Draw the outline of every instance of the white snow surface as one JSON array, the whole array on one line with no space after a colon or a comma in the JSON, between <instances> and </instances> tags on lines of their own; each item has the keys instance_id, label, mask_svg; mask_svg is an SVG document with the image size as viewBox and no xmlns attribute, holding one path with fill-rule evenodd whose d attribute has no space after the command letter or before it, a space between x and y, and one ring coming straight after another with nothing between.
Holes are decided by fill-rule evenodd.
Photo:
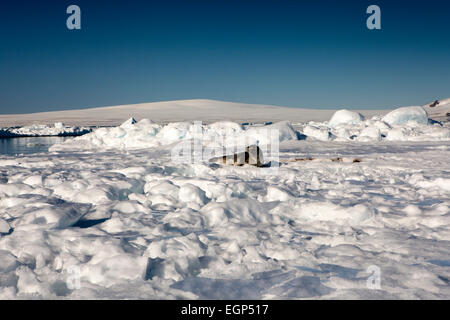
<instances>
[{"instance_id":1,"label":"white snow surface","mask_svg":"<svg viewBox=\"0 0 450 320\"><path fill-rule=\"evenodd\" d=\"M101 298L172 299L274 299L343 299L441 299L450 297L450 185L450 142L344 142L288 140L281 143L281 161L309 156L315 160L283 163L276 175L263 175L260 168L249 166L238 167L205 163L178 164L171 161L170 148L161 146L138 150L76 151L0 158L0 298L15 299L88 299ZM381 289L370 289L367 285L370 265L381 269ZM330 162L334 157L343 157L343 162ZM362 162L345 161L356 157Z\"/></svg>"},{"instance_id":2,"label":"white snow surface","mask_svg":"<svg viewBox=\"0 0 450 320\"><path fill-rule=\"evenodd\" d=\"M410 123L391 125L382 120L382 115L366 117L358 123L343 123L332 127L327 120L296 123L281 121L265 126L245 126L235 122L223 121L196 126L190 121L163 124L144 119L136 122L130 119L118 127L103 128L52 147L49 153L0 157L0 299L389 299L450 299L450 139L447 125ZM220 165L206 161L178 163L171 158L173 146L182 141L197 141L199 132L203 135L202 150L215 150L236 140L265 142L264 127L279 131L280 166L275 173L265 174L266 167ZM380 287L372 287L373 269L379 270ZM232 136L231 142L220 138Z\"/></svg>"}]
</instances>

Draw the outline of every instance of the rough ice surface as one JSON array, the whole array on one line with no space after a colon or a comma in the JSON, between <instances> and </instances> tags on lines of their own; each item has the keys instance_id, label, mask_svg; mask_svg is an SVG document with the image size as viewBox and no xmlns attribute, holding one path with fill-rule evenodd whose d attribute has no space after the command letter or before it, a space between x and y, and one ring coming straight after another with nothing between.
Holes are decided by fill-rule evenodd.
<instances>
[{"instance_id":1,"label":"rough ice surface","mask_svg":"<svg viewBox=\"0 0 450 320\"><path fill-rule=\"evenodd\" d=\"M450 209L449 142L352 142L288 140L281 144L280 160L283 164L276 175L262 175L259 168L248 166L239 167L211 165L207 162L179 164L171 161L169 147L157 147L139 150L86 152L77 151L2 158L0 162L0 298L135 298L139 299L222 298L242 299L353 298L450 298L450 268ZM371 265L381 269L381 288L371 290L367 284ZM336 157L361 159L358 163L329 161ZM295 157L313 157L311 161L288 162Z\"/></svg>"},{"instance_id":2,"label":"rough ice surface","mask_svg":"<svg viewBox=\"0 0 450 320\"><path fill-rule=\"evenodd\" d=\"M119 126L100 128L91 133L64 142L51 147L49 151L78 150L137 149L142 148L150 148L167 145L185 140L196 139L200 135L208 147L219 147L244 141L248 144L269 144L271 139L269 132L277 129L279 142L301 139L303 137L323 141L379 141L383 140L396 141L445 141L450 140L450 128L439 123L429 124L425 111L421 107L405 108L396 109L384 117L376 116L366 120L358 113L346 110L337 111L329 122L308 122L294 125L287 121L281 121L273 124L262 126L251 126L244 128L238 123L226 121L222 121L210 124L205 124L193 122L175 122L164 125L158 124L146 119L137 121L132 117ZM420 118L419 115L425 116L426 120Z\"/></svg>"},{"instance_id":3,"label":"rough ice surface","mask_svg":"<svg viewBox=\"0 0 450 320\"><path fill-rule=\"evenodd\" d=\"M172 144L183 140L196 139L200 136L209 147L218 147L242 143L251 144L259 143L264 144L270 143L271 137L269 132L274 131L278 132L277 137L279 142L297 139L297 133L288 121L283 121L261 127L250 127L244 130L241 125L234 122L223 121L211 124L207 124L184 122L178 122L161 125L154 123L147 119L143 119L136 123L132 123L130 119L120 126L109 128L100 128L91 133L63 143L51 147L50 151L72 150L123 149L129 149L150 148L159 146Z\"/></svg>"},{"instance_id":4,"label":"rough ice surface","mask_svg":"<svg viewBox=\"0 0 450 320\"><path fill-rule=\"evenodd\" d=\"M437 121L431 121L423 107L404 107L393 110L383 117L377 115L365 120L359 113L346 110L342 110L338 111L334 114L329 122L318 122L312 121L305 123L300 123L295 126L298 132L308 138L323 141L354 141L365 142L388 141L446 141L450 140L450 128L448 123L441 123Z\"/></svg>"},{"instance_id":5,"label":"rough ice surface","mask_svg":"<svg viewBox=\"0 0 450 320\"><path fill-rule=\"evenodd\" d=\"M125 299L429 299L450 299L450 138L447 125L410 123L392 126L377 116L360 122L330 127L328 122L289 123L280 122L265 126L245 126L225 121L197 126L189 121L158 125L149 120L129 121L118 127L103 128L53 147L50 153L0 157L0 299ZM210 151L227 144L224 138L230 136L239 140L252 139L264 142L266 126L279 131L280 165L275 174L264 174L265 169L246 165L241 167L222 165L205 161L180 163L171 158L174 145L181 141L197 141L198 128L203 135L202 150ZM372 287L373 270L379 270L380 287Z\"/></svg>"}]
</instances>

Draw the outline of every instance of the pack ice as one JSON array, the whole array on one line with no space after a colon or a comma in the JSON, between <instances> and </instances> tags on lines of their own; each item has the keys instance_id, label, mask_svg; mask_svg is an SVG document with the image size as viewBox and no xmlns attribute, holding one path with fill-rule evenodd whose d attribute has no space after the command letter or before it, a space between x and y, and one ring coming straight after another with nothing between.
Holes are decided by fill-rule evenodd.
<instances>
[{"instance_id":1,"label":"pack ice","mask_svg":"<svg viewBox=\"0 0 450 320\"><path fill-rule=\"evenodd\" d=\"M49 153L0 157L0 299L375 299L450 299L450 137L448 125L429 120L424 106L396 110L384 116L365 117L350 110L336 112L329 121L297 123L283 121L265 125L246 125L225 121L208 124L188 122L156 123L146 119L131 119L116 127L102 128L53 146ZM276 167L236 166L186 159L180 162L172 157L174 148L187 141L212 157L229 145L274 143L280 149ZM277 132L277 141L267 136L266 132ZM267 174L266 169L277 169Z\"/></svg>"},{"instance_id":2,"label":"pack ice","mask_svg":"<svg viewBox=\"0 0 450 320\"><path fill-rule=\"evenodd\" d=\"M0 128L0 137L22 137L45 136L77 136L85 134L91 132L91 128L87 127L71 126L67 126L61 122L57 122L52 125L41 124L37 124L19 127Z\"/></svg>"}]
</instances>

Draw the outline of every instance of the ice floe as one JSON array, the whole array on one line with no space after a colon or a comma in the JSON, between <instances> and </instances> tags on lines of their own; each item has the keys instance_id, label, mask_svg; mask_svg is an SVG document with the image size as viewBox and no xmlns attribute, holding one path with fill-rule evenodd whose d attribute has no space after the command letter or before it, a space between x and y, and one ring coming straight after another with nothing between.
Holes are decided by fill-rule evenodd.
<instances>
[{"instance_id":1,"label":"ice floe","mask_svg":"<svg viewBox=\"0 0 450 320\"><path fill-rule=\"evenodd\" d=\"M88 127L70 126L66 126L61 122L57 122L53 125L48 125L38 124L20 127L6 128L0 128L0 137L24 137L47 136L79 136L91 132L92 128Z\"/></svg>"},{"instance_id":2,"label":"ice floe","mask_svg":"<svg viewBox=\"0 0 450 320\"><path fill-rule=\"evenodd\" d=\"M364 118L346 111L337 113L333 121L294 123L284 121L261 125L245 125L226 121L204 124L185 121L160 124L147 119L136 121L131 118L120 126L100 128L52 147L51 152L32 155L4 156L0 159L0 299L93 299L97 298L176 299L190 298L245 299L356 299L392 298L409 299L449 299L450 224L449 127L444 124L423 121L397 110L397 122L378 116ZM261 174L266 168L246 165L234 166L206 161L174 161L171 150L186 140L210 152L231 144L274 143L279 147L279 167L274 175ZM367 282L374 270L380 270L381 286L374 290ZM274 141L267 132L276 132L278 138Z\"/></svg>"}]
</instances>

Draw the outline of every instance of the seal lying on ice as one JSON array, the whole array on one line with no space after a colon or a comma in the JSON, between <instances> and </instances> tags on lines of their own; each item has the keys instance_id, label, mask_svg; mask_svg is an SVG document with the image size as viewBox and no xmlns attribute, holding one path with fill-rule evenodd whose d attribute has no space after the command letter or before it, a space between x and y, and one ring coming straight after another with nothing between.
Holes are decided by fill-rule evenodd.
<instances>
[{"instance_id":1,"label":"seal lying on ice","mask_svg":"<svg viewBox=\"0 0 450 320\"><path fill-rule=\"evenodd\" d=\"M227 155L213 158L209 160L211 162L220 163L238 166L241 166L245 164L253 165L261 168L264 164L263 158L263 154L260 148L256 145L251 145L246 147L244 152L236 153L231 155Z\"/></svg>"}]
</instances>

